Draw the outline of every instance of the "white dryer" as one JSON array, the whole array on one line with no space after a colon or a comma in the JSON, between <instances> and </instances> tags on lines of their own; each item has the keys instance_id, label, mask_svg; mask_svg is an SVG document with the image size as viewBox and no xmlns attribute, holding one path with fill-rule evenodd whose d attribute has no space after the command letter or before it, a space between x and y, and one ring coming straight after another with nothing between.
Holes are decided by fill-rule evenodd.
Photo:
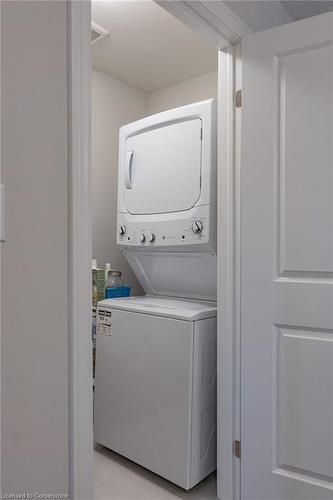
<instances>
[{"instance_id":1,"label":"white dryer","mask_svg":"<svg viewBox=\"0 0 333 500\"><path fill-rule=\"evenodd\" d=\"M184 297L203 300L216 300L216 103L210 99L153 115L122 127L119 137L118 202L117 224L118 228L117 242L145 291L149 295Z\"/></svg>"},{"instance_id":2,"label":"white dryer","mask_svg":"<svg viewBox=\"0 0 333 500\"><path fill-rule=\"evenodd\" d=\"M216 255L215 251L216 231L216 127L215 106L213 100L207 100L145 118L120 128L119 147L117 241L146 293L144 297L108 300L99 303L96 351L95 438L100 443L118 452L186 489L191 488L216 468Z\"/></svg>"},{"instance_id":3,"label":"white dryer","mask_svg":"<svg viewBox=\"0 0 333 500\"><path fill-rule=\"evenodd\" d=\"M118 209L118 244L130 248L143 248L172 249L200 251L215 250L216 218L216 122L214 101L211 99L150 116L122 127L119 136Z\"/></svg>"}]
</instances>

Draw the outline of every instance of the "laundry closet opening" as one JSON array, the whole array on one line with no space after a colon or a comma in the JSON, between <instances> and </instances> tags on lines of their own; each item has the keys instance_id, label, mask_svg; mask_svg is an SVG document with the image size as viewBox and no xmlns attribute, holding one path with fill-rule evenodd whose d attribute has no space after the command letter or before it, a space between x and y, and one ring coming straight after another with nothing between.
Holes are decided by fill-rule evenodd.
<instances>
[{"instance_id":1,"label":"laundry closet opening","mask_svg":"<svg viewBox=\"0 0 333 500\"><path fill-rule=\"evenodd\" d=\"M153 1L92 1L92 175L93 197L92 330L93 340L95 472L94 483L95 499L175 499L179 498L216 499L216 195L217 158L216 153L217 120L218 50Z\"/></svg>"}]
</instances>

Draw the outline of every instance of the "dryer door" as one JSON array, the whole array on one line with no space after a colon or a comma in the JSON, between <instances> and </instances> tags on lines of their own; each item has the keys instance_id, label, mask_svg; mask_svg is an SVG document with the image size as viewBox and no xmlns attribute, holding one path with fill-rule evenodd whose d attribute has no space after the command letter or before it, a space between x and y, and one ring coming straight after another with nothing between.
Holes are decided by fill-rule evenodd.
<instances>
[{"instance_id":1,"label":"dryer door","mask_svg":"<svg viewBox=\"0 0 333 500\"><path fill-rule=\"evenodd\" d=\"M201 135L202 123L200 118L176 123L170 123L130 137L126 140L123 169L124 181L124 201L126 209L132 214L155 214L175 212L188 210L194 206L200 197L201 183Z\"/></svg>"}]
</instances>

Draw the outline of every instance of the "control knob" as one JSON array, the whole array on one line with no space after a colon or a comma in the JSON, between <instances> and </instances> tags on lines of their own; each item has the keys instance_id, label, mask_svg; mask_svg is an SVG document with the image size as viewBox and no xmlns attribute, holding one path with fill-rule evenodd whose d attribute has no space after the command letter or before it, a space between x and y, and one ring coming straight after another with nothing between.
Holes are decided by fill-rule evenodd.
<instances>
[{"instance_id":1,"label":"control knob","mask_svg":"<svg viewBox=\"0 0 333 500\"><path fill-rule=\"evenodd\" d=\"M203 228L203 223L200 221L194 221L192 224L192 231L196 234L198 234L202 232Z\"/></svg>"},{"instance_id":2,"label":"control knob","mask_svg":"<svg viewBox=\"0 0 333 500\"><path fill-rule=\"evenodd\" d=\"M126 227L125 225L121 225L119 229L119 233L120 235L124 235L126 232Z\"/></svg>"},{"instance_id":3,"label":"control knob","mask_svg":"<svg viewBox=\"0 0 333 500\"><path fill-rule=\"evenodd\" d=\"M154 233L150 233L148 237L148 241L151 243L155 241L155 237L156 238Z\"/></svg>"},{"instance_id":4,"label":"control knob","mask_svg":"<svg viewBox=\"0 0 333 500\"><path fill-rule=\"evenodd\" d=\"M139 241L142 243L144 243L146 239L145 235L143 234L142 233L139 237Z\"/></svg>"}]
</instances>

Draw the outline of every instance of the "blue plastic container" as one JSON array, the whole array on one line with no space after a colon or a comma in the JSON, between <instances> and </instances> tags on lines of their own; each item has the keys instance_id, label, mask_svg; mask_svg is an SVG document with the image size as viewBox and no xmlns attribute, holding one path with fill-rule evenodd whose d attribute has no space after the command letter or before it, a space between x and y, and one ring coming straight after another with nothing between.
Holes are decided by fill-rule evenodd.
<instances>
[{"instance_id":1,"label":"blue plastic container","mask_svg":"<svg viewBox=\"0 0 333 500\"><path fill-rule=\"evenodd\" d=\"M130 297L131 287L125 286L120 286L118 287L112 287L106 288L105 293L105 298L107 299L121 297Z\"/></svg>"}]
</instances>

